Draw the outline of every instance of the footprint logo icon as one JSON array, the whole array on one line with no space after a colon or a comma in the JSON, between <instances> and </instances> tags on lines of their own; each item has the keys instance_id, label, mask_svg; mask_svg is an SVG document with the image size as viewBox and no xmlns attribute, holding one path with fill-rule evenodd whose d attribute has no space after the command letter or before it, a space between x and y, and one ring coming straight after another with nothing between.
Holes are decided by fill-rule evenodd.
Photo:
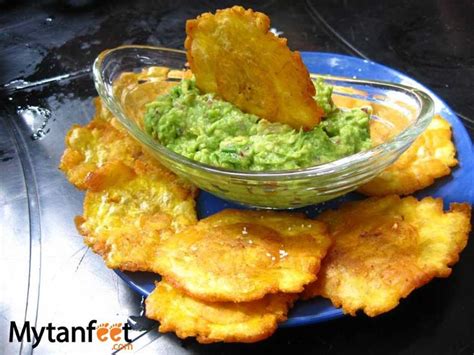
<instances>
[{"instance_id":1,"label":"footprint logo icon","mask_svg":"<svg viewBox=\"0 0 474 355\"><path fill-rule=\"evenodd\" d=\"M109 333L110 339L116 342L121 340L121 336L120 335L122 331L122 323L115 323L109 327Z\"/></svg>"},{"instance_id":2,"label":"footprint logo icon","mask_svg":"<svg viewBox=\"0 0 474 355\"><path fill-rule=\"evenodd\" d=\"M97 338L100 340L98 341L104 342L108 339L107 335L109 331L108 327L109 325L109 323L102 323L98 325L96 332Z\"/></svg>"}]
</instances>

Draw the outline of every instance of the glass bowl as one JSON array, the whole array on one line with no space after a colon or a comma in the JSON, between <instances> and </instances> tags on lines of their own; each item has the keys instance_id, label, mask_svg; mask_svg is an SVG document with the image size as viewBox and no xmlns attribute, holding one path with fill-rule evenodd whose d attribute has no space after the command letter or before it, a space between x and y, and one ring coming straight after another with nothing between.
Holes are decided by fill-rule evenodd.
<instances>
[{"instance_id":1,"label":"glass bowl","mask_svg":"<svg viewBox=\"0 0 474 355\"><path fill-rule=\"evenodd\" d=\"M94 62L93 72L96 89L107 107L135 139L162 164L181 177L191 182L200 188L225 199L246 205L263 208L279 209L296 208L329 200L354 190L377 175L396 160L428 126L434 114L434 103L428 94L415 88L393 83L326 76L322 78L334 87L333 98L339 107L350 107L370 104L374 110L371 123L371 134L376 145L370 149L335 161L302 169L294 170L260 172L228 170L207 165L191 160L168 149L144 132L136 117L132 117L127 108L127 92L133 93L134 97L140 97L137 93L141 85L147 84L143 79L128 83L127 89L119 94L114 89L114 83L123 73L132 72L136 73L153 66L162 66L180 70L184 68L186 61L185 52L172 49L143 46L123 46L102 52Z\"/></svg>"}]
</instances>

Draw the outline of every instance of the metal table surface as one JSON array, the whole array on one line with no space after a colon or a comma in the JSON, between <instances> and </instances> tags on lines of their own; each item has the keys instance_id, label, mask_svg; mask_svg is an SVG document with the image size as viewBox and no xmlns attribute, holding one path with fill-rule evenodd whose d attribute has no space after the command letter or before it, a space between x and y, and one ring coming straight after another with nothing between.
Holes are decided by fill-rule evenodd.
<instances>
[{"instance_id":1,"label":"metal table surface","mask_svg":"<svg viewBox=\"0 0 474 355\"><path fill-rule=\"evenodd\" d=\"M253 352L258 353L292 352L330 354L348 353L355 354L474 354L474 286L472 272L474 268L474 242L469 244L449 279L435 281L415 292L395 310L374 319L362 316L299 328L281 329L270 339L256 344L223 344L201 345L193 340L182 341L175 336L156 332L156 322L142 322L140 300L113 272L104 266L102 259L85 247L74 226L73 217L81 213L83 194L71 186L57 168L63 148L64 135L73 123L84 124L94 114L91 99L96 95L91 78L90 65L100 51L123 44L147 44L183 48L185 20L206 11L229 6L234 2L174 1L103 2L87 0L33 2L0 1L0 224L1 228L0 353L5 354L99 354L112 352L110 344L71 342L60 343L43 340L34 350L28 342L10 342L8 338L11 320L20 325L27 319L32 325L79 326L93 320L110 323L125 322L130 315L139 323L133 333L133 351L140 354L221 353ZM290 46L295 49L343 53L369 58L404 72L430 87L450 104L472 132L474 112L473 96L474 82L474 1L389 1L385 2L313 1L283 1L243 2L244 6L263 11L271 17L273 26L288 38Z\"/></svg>"}]
</instances>

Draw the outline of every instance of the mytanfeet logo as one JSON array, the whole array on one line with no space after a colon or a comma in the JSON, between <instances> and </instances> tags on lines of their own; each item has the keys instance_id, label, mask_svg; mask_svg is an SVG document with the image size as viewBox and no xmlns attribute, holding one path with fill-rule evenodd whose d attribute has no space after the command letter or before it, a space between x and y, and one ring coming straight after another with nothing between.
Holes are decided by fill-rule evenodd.
<instances>
[{"instance_id":1,"label":"mytanfeet logo","mask_svg":"<svg viewBox=\"0 0 474 355\"><path fill-rule=\"evenodd\" d=\"M21 343L25 340L32 343L33 348L38 347L42 341L47 341L53 343L61 343L76 342L91 343L97 341L103 343L110 342L112 346L112 350L132 350L133 346L129 337L129 331L132 329L128 323L112 323L104 322L99 324L96 320L91 320L87 326L54 326L51 322L46 326L39 327L31 326L30 322L26 321L20 328L15 321L10 321L9 341L12 342L16 341Z\"/></svg>"}]
</instances>

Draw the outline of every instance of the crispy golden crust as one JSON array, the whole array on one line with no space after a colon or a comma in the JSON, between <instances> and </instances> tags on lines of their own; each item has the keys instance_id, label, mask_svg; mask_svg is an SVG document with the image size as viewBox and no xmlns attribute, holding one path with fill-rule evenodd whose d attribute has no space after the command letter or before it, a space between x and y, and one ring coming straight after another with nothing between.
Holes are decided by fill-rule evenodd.
<instances>
[{"instance_id":1,"label":"crispy golden crust","mask_svg":"<svg viewBox=\"0 0 474 355\"><path fill-rule=\"evenodd\" d=\"M271 121L285 123L295 128L310 129L320 122L323 112L318 106L313 98L315 90L299 53L289 51L286 39L276 37L273 33L269 32L270 20L265 14L238 6L222 10L217 10L216 14L204 13L196 19L187 21L185 47L187 51L187 58L199 89L207 93L212 92L243 110Z\"/></svg>"},{"instance_id":2,"label":"crispy golden crust","mask_svg":"<svg viewBox=\"0 0 474 355\"><path fill-rule=\"evenodd\" d=\"M334 243L324 261L316 282L307 287L304 294L305 298L321 295L330 299L336 307L342 307L345 312L355 316L356 310L362 310L370 317L389 311L398 305L400 299L405 297L415 289L425 284L435 277L447 277L451 272L451 266L458 261L460 253L466 245L470 229L470 206L466 204L452 204L449 212L443 212L443 200L429 197L419 201L412 197L387 196L382 198L370 198L363 201L347 203L337 210L324 212L318 219L328 224Z\"/></svg>"},{"instance_id":3,"label":"crispy golden crust","mask_svg":"<svg viewBox=\"0 0 474 355\"><path fill-rule=\"evenodd\" d=\"M69 131L66 136L65 141L66 148L61 159L59 167L66 175L69 181L77 187L81 189L91 188L88 184L88 179L89 175L108 162L120 161L129 166L143 154L140 146L124 132L119 131L113 128L109 122L108 117L104 115L105 110L102 105L100 99L95 99L96 114L90 123L85 126L74 125Z\"/></svg>"},{"instance_id":4,"label":"crispy golden crust","mask_svg":"<svg viewBox=\"0 0 474 355\"><path fill-rule=\"evenodd\" d=\"M407 195L431 185L436 179L450 174L452 167L456 166L458 162L455 158L456 150L451 138L451 128L448 122L438 115L437 115L423 134L417 138L411 147L405 152L400 157L394 164L380 174L380 175L358 189L358 191L371 196L383 196L392 194Z\"/></svg>"},{"instance_id":5,"label":"crispy golden crust","mask_svg":"<svg viewBox=\"0 0 474 355\"><path fill-rule=\"evenodd\" d=\"M330 243L325 226L321 223L310 220L299 214L256 211L225 210L203 220L197 224L160 243L156 251L156 259L154 265L154 271L162 275L166 281L194 297L207 301L226 301L243 302L262 298L265 294L282 292L291 293L301 292L304 285L315 280L322 259L325 255Z\"/></svg>"},{"instance_id":6,"label":"crispy golden crust","mask_svg":"<svg viewBox=\"0 0 474 355\"><path fill-rule=\"evenodd\" d=\"M84 237L85 243L104 258L106 265L111 268L133 271L153 271L154 252L161 240L188 226L196 223L194 190L181 185L173 174L163 174L163 169L148 165L140 161L136 161L133 169L122 163L107 164L107 169L102 169L101 174L97 179L106 181L97 183L103 188L96 191L87 191L84 201L84 212L82 217L76 217L77 228Z\"/></svg>"},{"instance_id":7,"label":"crispy golden crust","mask_svg":"<svg viewBox=\"0 0 474 355\"><path fill-rule=\"evenodd\" d=\"M66 138L66 149L61 160L60 168L74 185L87 191L84 201L84 215L76 218L76 226L84 238L85 243L103 257L108 267L132 271L151 271L154 257L154 249L161 240L189 225L196 223L195 200L196 188L184 182L146 153L138 143L132 139L100 101L96 99L96 113L94 119L84 127L74 126L69 132ZM157 83L171 73L167 68L152 67L140 73L126 73L119 78L115 87L120 97L127 101L127 107L137 112L143 109L143 104L136 98L158 94L157 87L151 87L151 83ZM182 71L172 77L184 75ZM131 92L132 97L124 92Z\"/></svg>"},{"instance_id":8,"label":"crispy golden crust","mask_svg":"<svg viewBox=\"0 0 474 355\"><path fill-rule=\"evenodd\" d=\"M227 342L240 342L249 343L259 341L271 336L276 329L278 323L287 319L287 313L296 297L292 294L282 294L268 295L259 300L241 303L223 302L206 302L197 300L174 288L168 283L163 281L156 283L156 289L146 298L146 316L160 322L159 332L175 332L179 338L196 337L200 343Z\"/></svg>"},{"instance_id":9,"label":"crispy golden crust","mask_svg":"<svg viewBox=\"0 0 474 355\"><path fill-rule=\"evenodd\" d=\"M80 189L86 189L97 190L101 186L95 186L93 181L100 181L92 175L101 174L103 169L113 171L105 166L110 163L115 165L118 161L129 167L133 167L135 161L140 160L157 168L161 166L158 162L146 153L139 144L127 132L105 106L97 97L94 101L95 107L95 117L85 126L74 125L67 134L65 140L65 148L59 167L65 174L70 182ZM115 93L126 109L128 116L134 119L140 126L145 110L145 103L152 101L158 94L167 92L177 82L166 82L168 78L175 78L189 77L189 71L170 70L164 67L149 67L138 73L123 73L114 83ZM168 170L162 167L163 174L171 174ZM109 174L110 179L120 178L119 174L114 177Z\"/></svg>"}]
</instances>

